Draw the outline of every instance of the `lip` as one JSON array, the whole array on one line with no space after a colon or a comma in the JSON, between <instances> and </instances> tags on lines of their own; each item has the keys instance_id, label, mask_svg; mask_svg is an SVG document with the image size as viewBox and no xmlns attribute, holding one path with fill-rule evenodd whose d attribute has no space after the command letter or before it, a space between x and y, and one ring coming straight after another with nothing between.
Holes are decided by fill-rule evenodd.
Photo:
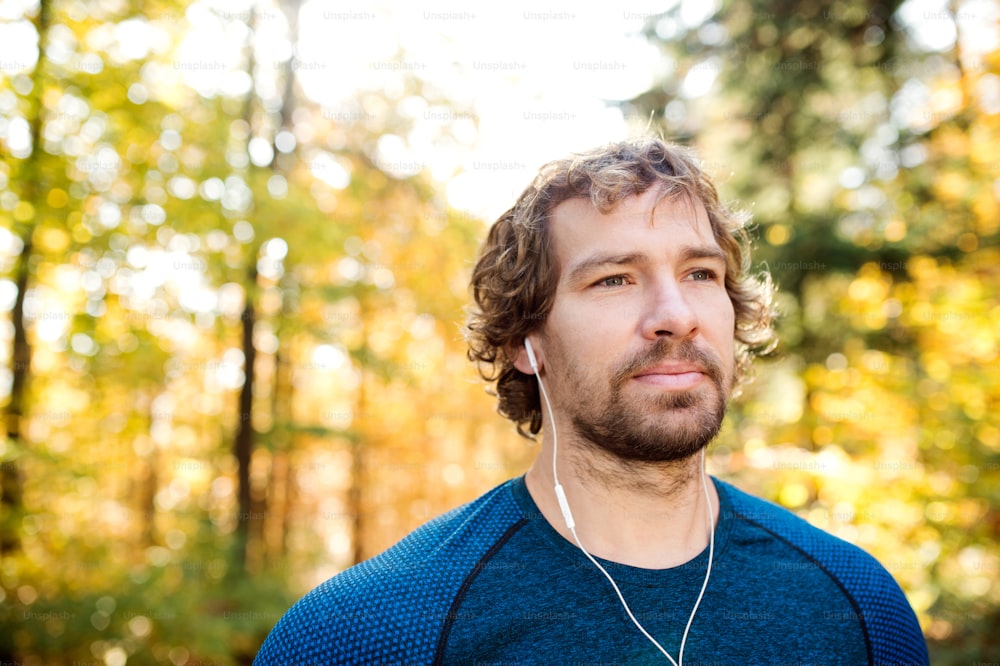
<instances>
[{"instance_id":1,"label":"lip","mask_svg":"<svg viewBox=\"0 0 1000 666\"><path fill-rule=\"evenodd\" d=\"M676 390L686 390L692 388L701 382L706 376L705 371L699 366L689 363L677 362L657 365L646 369L633 376L635 380L662 388Z\"/></svg>"}]
</instances>

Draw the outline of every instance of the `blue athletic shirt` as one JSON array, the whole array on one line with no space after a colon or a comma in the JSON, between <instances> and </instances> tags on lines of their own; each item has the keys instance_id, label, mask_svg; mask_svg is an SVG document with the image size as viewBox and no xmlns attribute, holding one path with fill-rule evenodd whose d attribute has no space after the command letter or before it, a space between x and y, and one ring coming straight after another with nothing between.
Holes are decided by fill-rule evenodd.
<instances>
[{"instance_id":1,"label":"blue athletic shirt","mask_svg":"<svg viewBox=\"0 0 1000 666\"><path fill-rule=\"evenodd\" d=\"M508 481L474 501L426 523L385 552L325 581L295 604L274 627L257 656L254 666L330 664L453 664L491 666L539 664L589 666L620 664L670 664L629 620L609 582L574 544L561 537L544 519L527 490L523 476ZM784 509L713 478L721 503L711 578L687 639L684 656L686 666L733 665L928 664L927 647L912 609L892 576L868 553L813 526ZM676 660L684 629L704 579L708 548L682 566L661 570L644 569L600 560L619 586L634 615Z\"/></svg>"}]
</instances>

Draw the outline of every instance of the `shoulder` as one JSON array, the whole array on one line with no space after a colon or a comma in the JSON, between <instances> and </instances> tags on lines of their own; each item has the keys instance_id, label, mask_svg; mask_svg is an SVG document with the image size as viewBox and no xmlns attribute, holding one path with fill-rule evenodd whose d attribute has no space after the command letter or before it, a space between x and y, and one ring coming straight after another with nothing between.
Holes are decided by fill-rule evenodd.
<instances>
[{"instance_id":1,"label":"shoulder","mask_svg":"<svg viewBox=\"0 0 1000 666\"><path fill-rule=\"evenodd\" d=\"M327 580L298 601L278 622L263 645L254 663L259 666L275 664L431 663L455 597L478 562L499 546L517 529L523 517L507 482L472 502L428 522L384 552Z\"/></svg>"},{"instance_id":2,"label":"shoulder","mask_svg":"<svg viewBox=\"0 0 1000 666\"><path fill-rule=\"evenodd\" d=\"M871 664L928 664L926 644L913 610L895 579L875 558L860 548L813 526L784 508L746 493L725 482L717 481L718 486L725 492L730 502L732 515L725 517L750 524L802 553L834 580L850 601L861 624L868 644Z\"/></svg>"}]
</instances>

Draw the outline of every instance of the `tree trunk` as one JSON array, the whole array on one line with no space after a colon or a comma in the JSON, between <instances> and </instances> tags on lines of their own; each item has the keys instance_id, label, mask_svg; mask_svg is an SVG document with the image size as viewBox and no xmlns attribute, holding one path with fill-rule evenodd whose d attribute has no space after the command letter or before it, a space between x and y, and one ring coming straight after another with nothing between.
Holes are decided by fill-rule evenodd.
<instances>
[{"instance_id":1,"label":"tree trunk","mask_svg":"<svg viewBox=\"0 0 1000 666\"><path fill-rule=\"evenodd\" d=\"M266 524L261 526L263 541L274 562L281 562L286 552L291 497L294 474L290 458L294 437L291 430L293 419L292 402L294 389L290 364L291 354L287 351L288 339L280 339L283 332L279 326L275 332L279 337L279 345L274 360L274 385L272 395L272 424L278 434L271 441L271 467L269 471L267 492L263 493L265 509L269 509ZM284 85L279 113L280 119L279 130L292 130L294 125L292 118L295 107L294 87L295 81L295 69L290 58L283 68ZM299 0L290 0L278 3L286 17L289 27L289 40L295 46L298 41L298 15L301 4ZM274 158L270 166L273 173L280 174L291 169L295 153L283 154L272 139ZM283 296L279 322L287 320L287 301Z\"/></svg>"},{"instance_id":2,"label":"tree trunk","mask_svg":"<svg viewBox=\"0 0 1000 666\"><path fill-rule=\"evenodd\" d=\"M158 451L155 446L148 456L139 462L140 473L135 477L139 479L138 490L138 509L140 513L141 521L139 540L140 546L144 550L156 544L156 514L155 497L158 490L159 479L157 471Z\"/></svg>"},{"instance_id":3,"label":"tree trunk","mask_svg":"<svg viewBox=\"0 0 1000 666\"><path fill-rule=\"evenodd\" d=\"M38 37L39 51L37 63L33 72L28 118L31 138L31 152L24 161L21 200L32 204L35 210L34 219L29 220L21 233L23 247L15 268L17 293L11 316L14 331L11 361L12 377L11 393L5 416L7 440L14 451L15 458L2 463L0 469L0 558L20 550L20 525L24 510L23 501L23 474L16 457L23 446L22 421L26 412L27 388L30 379L31 349L26 332L24 316L25 297L31 275L32 239L43 189L40 184L41 174L38 164L43 154L40 143L44 112L42 79L51 13L50 0L40 0L38 13L34 22Z\"/></svg>"},{"instance_id":4,"label":"tree trunk","mask_svg":"<svg viewBox=\"0 0 1000 666\"><path fill-rule=\"evenodd\" d=\"M236 564L240 572L246 572L249 550L250 522L253 517L250 474L254 441L252 418L255 356L256 352L253 341L255 311L252 292L247 294L246 304L241 317L245 380L240 393L239 404L239 421L234 446L234 453L238 467L237 548Z\"/></svg>"},{"instance_id":5,"label":"tree trunk","mask_svg":"<svg viewBox=\"0 0 1000 666\"><path fill-rule=\"evenodd\" d=\"M16 281L17 293L15 304L11 314L14 331L12 354L12 380L11 393L6 416L6 430L8 441L14 445L16 455L23 444L21 429L25 406L25 390L29 377L31 357L31 348L26 335L24 316L25 295L29 281L31 248L30 232L18 261ZM0 526L0 557L20 550L20 525L23 512L23 479L21 470L16 458L4 462L0 468L0 505L3 517Z\"/></svg>"},{"instance_id":6,"label":"tree trunk","mask_svg":"<svg viewBox=\"0 0 1000 666\"><path fill-rule=\"evenodd\" d=\"M292 399L294 388L291 375L290 358L291 354L287 349L288 341L284 340L275 355L274 388L272 395L272 419L274 434L271 439L272 461L269 479L268 497L270 511L266 536L267 546L272 562L280 563L287 553L287 542L293 472L290 459L290 453L293 449L294 438L291 429L294 416L292 410Z\"/></svg>"}]
</instances>

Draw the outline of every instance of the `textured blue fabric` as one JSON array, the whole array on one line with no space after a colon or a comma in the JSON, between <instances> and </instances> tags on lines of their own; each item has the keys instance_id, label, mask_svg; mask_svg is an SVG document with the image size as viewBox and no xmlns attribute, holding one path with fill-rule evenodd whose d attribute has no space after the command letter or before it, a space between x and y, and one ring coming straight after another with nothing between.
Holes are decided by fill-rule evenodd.
<instances>
[{"instance_id":1,"label":"textured blue fabric","mask_svg":"<svg viewBox=\"0 0 1000 666\"><path fill-rule=\"evenodd\" d=\"M298 666L317 664L432 664L442 629L453 602L466 578L493 547L502 542L505 534L522 517L508 487L500 486L473 502L429 522L380 555L359 564L326 581L301 599L278 621L253 663Z\"/></svg>"},{"instance_id":2,"label":"textured blue fabric","mask_svg":"<svg viewBox=\"0 0 1000 666\"><path fill-rule=\"evenodd\" d=\"M809 525L788 512L730 487L728 491L732 497L736 516L773 534L793 547L802 551L835 580L856 607L857 618L864 629L869 649L869 664L923 664L929 661L925 642L914 613L898 585L888 572L866 552Z\"/></svg>"},{"instance_id":3,"label":"textured blue fabric","mask_svg":"<svg viewBox=\"0 0 1000 666\"><path fill-rule=\"evenodd\" d=\"M384 553L329 580L304 597L279 621L257 656L257 666L276 664L623 664L668 663L630 624L605 578L540 516L520 477L506 483L473 502L423 526ZM892 577L865 552L812 527L789 512L716 481L721 504L712 579L692 628L685 652L684 664L927 664L926 646L912 611ZM704 574L707 552L680 567L657 572L605 562L638 617L676 659L680 638Z\"/></svg>"}]
</instances>

